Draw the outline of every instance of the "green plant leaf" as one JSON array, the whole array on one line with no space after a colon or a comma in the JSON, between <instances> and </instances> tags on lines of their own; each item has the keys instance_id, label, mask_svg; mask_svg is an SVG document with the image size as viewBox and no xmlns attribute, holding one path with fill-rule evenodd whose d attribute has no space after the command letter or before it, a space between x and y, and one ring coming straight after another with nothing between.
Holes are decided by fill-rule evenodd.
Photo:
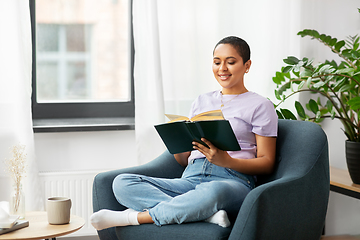
<instances>
[{"instance_id":1,"label":"green plant leaf","mask_svg":"<svg viewBox=\"0 0 360 240\"><path fill-rule=\"evenodd\" d=\"M287 57L287 58L283 60L286 64L290 65L294 65L298 64L300 60L293 56L291 56Z\"/></svg>"},{"instance_id":2,"label":"green plant leaf","mask_svg":"<svg viewBox=\"0 0 360 240\"><path fill-rule=\"evenodd\" d=\"M278 119L285 119L281 112L278 110L276 110L277 116L278 114Z\"/></svg>"},{"instance_id":3,"label":"green plant leaf","mask_svg":"<svg viewBox=\"0 0 360 240\"><path fill-rule=\"evenodd\" d=\"M290 88L293 93L294 91L293 85L295 85L293 83L295 82L290 82Z\"/></svg>"},{"instance_id":4,"label":"green plant leaf","mask_svg":"<svg viewBox=\"0 0 360 240\"><path fill-rule=\"evenodd\" d=\"M346 103L350 106L350 107L352 110L356 110L360 109L360 97L355 97L351 99Z\"/></svg>"},{"instance_id":5,"label":"green plant leaf","mask_svg":"<svg viewBox=\"0 0 360 240\"><path fill-rule=\"evenodd\" d=\"M327 107L328 112L331 112L333 108L333 105L331 101L329 99L326 104L326 109Z\"/></svg>"},{"instance_id":6,"label":"green plant leaf","mask_svg":"<svg viewBox=\"0 0 360 240\"><path fill-rule=\"evenodd\" d=\"M359 47L359 43L355 43L353 49L353 50L357 51Z\"/></svg>"},{"instance_id":7,"label":"green plant leaf","mask_svg":"<svg viewBox=\"0 0 360 240\"><path fill-rule=\"evenodd\" d=\"M276 72L276 76L272 78L274 83L277 83L275 84L279 85L284 81L285 81L284 75L280 72Z\"/></svg>"},{"instance_id":8,"label":"green plant leaf","mask_svg":"<svg viewBox=\"0 0 360 240\"><path fill-rule=\"evenodd\" d=\"M301 119L305 119L306 117L305 111L300 102L296 101L295 102L295 107L298 114Z\"/></svg>"},{"instance_id":9,"label":"green plant leaf","mask_svg":"<svg viewBox=\"0 0 360 240\"><path fill-rule=\"evenodd\" d=\"M320 97L318 97L317 102L318 106L322 106Z\"/></svg>"},{"instance_id":10,"label":"green plant leaf","mask_svg":"<svg viewBox=\"0 0 360 240\"><path fill-rule=\"evenodd\" d=\"M302 89L305 84L305 81L301 81L301 82L298 87L298 90Z\"/></svg>"},{"instance_id":11,"label":"green plant leaf","mask_svg":"<svg viewBox=\"0 0 360 240\"><path fill-rule=\"evenodd\" d=\"M309 66L312 65L312 64L314 60L315 59L311 59L305 62L304 60L305 64L306 62L305 66Z\"/></svg>"},{"instance_id":12,"label":"green plant leaf","mask_svg":"<svg viewBox=\"0 0 360 240\"><path fill-rule=\"evenodd\" d=\"M280 109L281 112L285 119L297 120L296 116L289 110L287 109Z\"/></svg>"},{"instance_id":13,"label":"green plant leaf","mask_svg":"<svg viewBox=\"0 0 360 240\"><path fill-rule=\"evenodd\" d=\"M337 82L333 85L335 86L332 86L335 92L336 92L346 83L346 79L344 76L344 78L337 80Z\"/></svg>"},{"instance_id":14,"label":"green plant leaf","mask_svg":"<svg viewBox=\"0 0 360 240\"><path fill-rule=\"evenodd\" d=\"M275 90L275 97L279 100L281 100L281 96L279 94L277 90Z\"/></svg>"},{"instance_id":15,"label":"green plant leaf","mask_svg":"<svg viewBox=\"0 0 360 240\"><path fill-rule=\"evenodd\" d=\"M331 65L327 64L326 64L322 66L318 71L322 73L329 73L330 71L333 67Z\"/></svg>"},{"instance_id":16,"label":"green plant leaf","mask_svg":"<svg viewBox=\"0 0 360 240\"><path fill-rule=\"evenodd\" d=\"M322 115L320 111L319 110L316 114L316 118L315 121L318 122L320 121Z\"/></svg>"},{"instance_id":17,"label":"green plant leaf","mask_svg":"<svg viewBox=\"0 0 360 240\"><path fill-rule=\"evenodd\" d=\"M288 73L283 73L284 77L289 78L287 79L291 79L291 75L289 71Z\"/></svg>"},{"instance_id":18,"label":"green plant leaf","mask_svg":"<svg viewBox=\"0 0 360 240\"><path fill-rule=\"evenodd\" d=\"M278 91L279 95L283 95L283 91L284 92L288 89L290 89L291 85L290 87L290 82L287 82L281 86Z\"/></svg>"},{"instance_id":19,"label":"green plant leaf","mask_svg":"<svg viewBox=\"0 0 360 240\"><path fill-rule=\"evenodd\" d=\"M355 59L359 59L360 57L360 52L353 50L351 53L353 58Z\"/></svg>"},{"instance_id":20,"label":"green plant leaf","mask_svg":"<svg viewBox=\"0 0 360 240\"><path fill-rule=\"evenodd\" d=\"M321 34L319 37L320 40L324 42L325 42L326 36L325 34Z\"/></svg>"},{"instance_id":21,"label":"green plant leaf","mask_svg":"<svg viewBox=\"0 0 360 240\"><path fill-rule=\"evenodd\" d=\"M309 101L309 107L311 111L315 114L317 114L317 113L319 110L318 105L315 100L311 99Z\"/></svg>"},{"instance_id":22,"label":"green plant leaf","mask_svg":"<svg viewBox=\"0 0 360 240\"><path fill-rule=\"evenodd\" d=\"M354 43L359 43L360 39L360 35L359 37L357 34L353 37L355 37L355 39Z\"/></svg>"},{"instance_id":23,"label":"green plant leaf","mask_svg":"<svg viewBox=\"0 0 360 240\"><path fill-rule=\"evenodd\" d=\"M282 72L284 73L288 73L292 71L293 67L294 66L287 66L283 68Z\"/></svg>"},{"instance_id":24,"label":"green plant leaf","mask_svg":"<svg viewBox=\"0 0 360 240\"><path fill-rule=\"evenodd\" d=\"M344 57L349 58L353 57L352 56L351 53L351 49L346 49L341 52L341 53Z\"/></svg>"},{"instance_id":25,"label":"green plant leaf","mask_svg":"<svg viewBox=\"0 0 360 240\"><path fill-rule=\"evenodd\" d=\"M356 69L350 67L348 68L339 69L334 73L337 74L348 74L354 72L355 70Z\"/></svg>"},{"instance_id":26,"label":"green plant leaf","mask_svg":"<svg viewBox=\"0 0 360 240\"><path fill-rule=\"evenodd\" d=\"M312 81L312 77L309 77L306 82L308 88L312 87L311 86Z\"/></svg>"},{"instance_id":27,"label":"green plant leaf","mask_svg":"<svg viewBox=\"0 0 360 240\"><path fill-rule=\"evenodd\" d=\"M326 62L324 62L330 65L334 68L338 68L337 64L333 59L330 63L327 59Z\"/></svg>"},{"instance_id":28,"label":"green plant leaf","mask_svg":"<svg viewBox=\"0 0 360 240\"><path fill-rule=\"evenodd\" d=\"M351 90L353 86L349 84L346 84L344 85L337 91L341 92L345 92Z\"/></svg>"},{"instance_id":29,"label":"green plant leaf","mask_svg":"<svg viewBox=\"0 0 360 240\"><path fill-rule=\"evenodd\" d=\"M325 37L324 42L330 45L331 45L331 38L332 40L331 36L327 35L325 35Z\"/></svg>"},{"instance_id":30,"label":"green plant leaf","mask_svg":"<svg viewBox=\"0 0 360 240\"><path fill-rule=\"evenodd\" d=\"M311 36L315 38L319 38L319 34L316 30L308 29L304 29L304 30L297 33L297 35L298 35L302 36L300 37Z\"/></svg>"},{"instance_id":31,"label":"green plant leaf","mask_svg":"<svg viewBox=\"0 0 360 240\"><path fill-rule=\"evenodd\" d=\"M340 52L340 49L345 45L345 41L343 40L338 42L337 42L334 47L335 47L335 50L339 52Z\"/></svg>"},{"instance_id":32,"label":"green plant leaf","mask_svg":"<svg viewBox=\"0 0 360 240\"><path fill-rule=\"evenodd\" d=\"M335 38L331 38L330 42L329 40L329 45L332 46L333 46L337 43L337 39Z\"/></svg>"},{"instance_id":33,"label":"green plant leaf","mask_svg":"<svg viewBox=\"0 0 360 240\"><path fill-rule=\"evenodd\" d=\"M313 85L314 86L312 87L317 89L325 85L325 82L321 81L317 82L317 83Z\"/></svg>"},{"instance_id":34,"label":"green plant leaf","mask_svg":"<svg viewBox=\"0 0 360 240\"><path fill-rule=\"evenodd\" d=\"M322 108L320 111L321 115L325 115L327 112L328 114L328 112L327 108Z\"/></svg>"},{"instance_id":35,"label":"green plant leaf","mask_svg":"<svg viewBox=\"0 0 360 240\"><path fill-rule=\"evenodd\" d=\"M308 77L312 76L312 72L310 70L306 69L300 72L300 76L301 78Z\"/></svg>"},{"instance_id":36,"label":"green plant leaf","mask_svg":"<svg viewBox=\"0 0 360 240\"><path fill-rule=\"evenodd\" d=\"M296 72L294 68L293 71L292 71L295 76L299 78L299 72L297 70Z\"/></svg>"},{"instance_id":37,"label":"green plant leaf","mask_svg":"<svg viewBox=\"0 0 360 240\"><path fill-rule=\"evenodd\" d=\"M278 85L282 83L279 81L280 80L275 77L272 78L272 79L274 83Z\"/></svg>"},{"instance_id":38,"label":"green plant leaf","mask_svg":"<svg viewBox=\"0 0 360 240\"><path fill-rule=\"evenodd\" d=\"M323 86L323 91L326 93L328 93L329 87L326 85Z\"/></svg>"},{"instance_id":39,"label":"green plant leaf","mask_svg":"<svg viewBox=\"0 0 360 240\"><path fill-rule=\"evenodd\" d=\"M331 119L334 120L335 119L336 113L334 109L331 111Z\"/></svg>"}]
</instances>

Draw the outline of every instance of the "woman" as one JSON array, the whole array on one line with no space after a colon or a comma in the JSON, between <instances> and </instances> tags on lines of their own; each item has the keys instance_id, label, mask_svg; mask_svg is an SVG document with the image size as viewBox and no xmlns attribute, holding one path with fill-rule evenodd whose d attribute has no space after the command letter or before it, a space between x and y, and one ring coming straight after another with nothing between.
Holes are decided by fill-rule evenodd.
<instances>
[{"instance_id":1,"label":"woman","mask_svg":"<svg viewBox=\"0 0 360 240\"><path fill-rule=\"evenodd\" d=\"M193 141L194 151L174 155L177 162L183 166L187 166L181 178L177 179L163 179L131 174L122 174L116 177L113 184L113 190L118 202L130 209L123 211L100 210L91 216L91 221L94 227L99 230L111 227L154 223L159 226L166 224L200 221L204 220L225 227L230 225L228 217L232 218L236 216L245 197L255 185L255 176L261 174L268 174L272 172L275 161L275 156L277 129L277 116L271 102L258 94L248 91L244 85L244 76L249 70L251 65L249 45L239 37L228 37L221 40L215 47L213 54L213 74L223 90L200 95L194 102L190 113L190 117L206 111L221 109L225 118L229 120L241 147L242 151L228 152L220 150L207 140L202 139L210 148Z\"/></svg>"}]
</instances>

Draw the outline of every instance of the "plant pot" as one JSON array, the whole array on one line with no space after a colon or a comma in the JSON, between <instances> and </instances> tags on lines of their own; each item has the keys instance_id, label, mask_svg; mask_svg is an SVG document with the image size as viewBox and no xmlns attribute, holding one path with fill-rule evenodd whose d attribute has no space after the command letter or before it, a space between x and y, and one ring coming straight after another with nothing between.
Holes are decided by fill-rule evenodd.
<instances>
[{"instance_id":1,"label":"plant pot","mask_svg":"<svg viewBox=\"0 0 360 240\"><path fill-rule=\"evenodd\" d=\"M360 184L360 142L356 142L350 141L347 140L345 145L346 149L346 159L349 172L350 176L354 184Z\"/></svg>"}]
</instances>

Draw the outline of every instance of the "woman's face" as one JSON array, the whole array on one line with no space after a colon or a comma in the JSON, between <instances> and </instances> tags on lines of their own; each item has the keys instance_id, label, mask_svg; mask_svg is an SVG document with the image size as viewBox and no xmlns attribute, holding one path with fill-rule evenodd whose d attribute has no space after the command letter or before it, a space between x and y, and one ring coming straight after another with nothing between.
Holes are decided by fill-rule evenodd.
<instances>
[{"instance_id":1,"label":"woman's face","mask_svg":"<svg viewBox=\"0 0 360 240\"><path fill-rule=\"evenodd\" d=\"M249 69L251 65L251 60L249 60L244 64L242 58L231 44L220 44L215 48L213 58L213 63L212 67L214 75L217 80L222 87L222 94L239 94L247 91L244 85L243 80L244 75Z\"/></svg>"}]
</instances>

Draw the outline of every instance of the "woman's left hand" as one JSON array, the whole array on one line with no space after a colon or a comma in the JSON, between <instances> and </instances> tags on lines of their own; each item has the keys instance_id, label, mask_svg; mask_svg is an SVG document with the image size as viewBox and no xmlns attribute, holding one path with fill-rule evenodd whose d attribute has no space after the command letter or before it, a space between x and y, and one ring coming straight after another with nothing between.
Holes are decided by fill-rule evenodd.
<instances>
[{"instance_id":1,"label":"woman's left hand","mask_svg":"<svg viewBox=\"0 0 360 240\"><path fill-rule=\"evenodd\" d=\"M198 150L199 151L203 154L204 154L208 161L216 165L223 167L227 167L227 163L231 158L229 154L225 151L221 150L216 147L209 141L204 138L200 139L210 147L208 148L202 144L194 141L192 144L194 145L194 149Z\"/></svg>"}]
</instances>

